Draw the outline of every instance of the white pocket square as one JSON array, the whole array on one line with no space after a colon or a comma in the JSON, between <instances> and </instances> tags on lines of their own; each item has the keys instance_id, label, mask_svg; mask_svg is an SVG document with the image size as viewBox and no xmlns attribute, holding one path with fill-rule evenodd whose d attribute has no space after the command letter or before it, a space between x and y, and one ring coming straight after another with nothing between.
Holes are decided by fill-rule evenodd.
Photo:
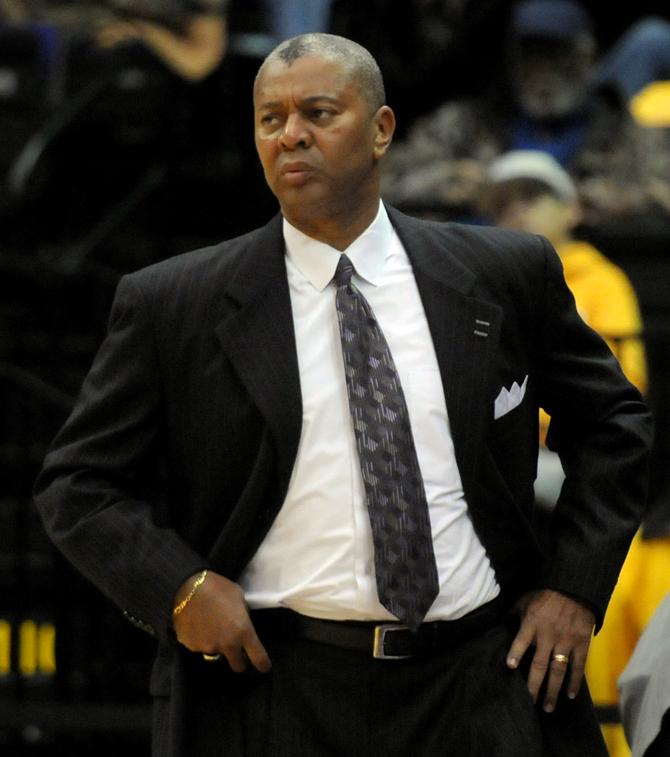
<instances>
[{"instance_id":1,"label":"white pocket square","mask_svg":"<svg viewBox=\"0 0 670 757\"><path fill-rule=\"evenodd\" d=\"M525 395L528 380L528 376L526 375L521 385L516 382L513 383L510 389L503 387L495 401L494 406L494 419L498 419L511 411L520 405Z\"/></svg>"}]
</instances>

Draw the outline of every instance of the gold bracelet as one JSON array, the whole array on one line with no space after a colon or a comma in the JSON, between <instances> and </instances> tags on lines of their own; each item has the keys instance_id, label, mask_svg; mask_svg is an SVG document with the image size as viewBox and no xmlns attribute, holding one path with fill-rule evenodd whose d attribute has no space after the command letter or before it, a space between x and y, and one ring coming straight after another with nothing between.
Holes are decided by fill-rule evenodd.
<instances>
[{"instance_id":1,"label":"gold bracelet","mask_svg":"<svg viewBox=\"0 0 670 757\"><path fill-rule=\"evenodd\" d=\"M208 574L208 570L203 570L197 577L193 584L191 589L187 595L173 610L173 615L176 616L182 612L191 600L197 590L204 582Z\"/></svg>"}]
</instances>

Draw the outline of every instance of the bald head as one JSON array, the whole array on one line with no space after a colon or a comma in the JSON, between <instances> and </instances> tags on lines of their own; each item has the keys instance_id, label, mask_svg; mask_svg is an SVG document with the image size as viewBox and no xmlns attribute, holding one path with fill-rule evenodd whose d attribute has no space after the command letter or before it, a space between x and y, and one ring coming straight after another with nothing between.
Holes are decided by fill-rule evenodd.
<instances>
[{"instance_id":1,"label":"bald head","mask_svg":"<svg viewBox=\"0 0 670 757\"><path fill-rule=\"evenodd\" d=\"M364 47L344 37L322 33L309 33L294 37L281 43L267 56L260 68L256 77L256 84L262 72L269 63L278 61L289 67L299 59L308 56L318 56L335 61L342 65L356 83L364 100L369 103L372 109L376 110L385 104L385 92L382 74L374 58Z\"/></svg>"}]
</instances>

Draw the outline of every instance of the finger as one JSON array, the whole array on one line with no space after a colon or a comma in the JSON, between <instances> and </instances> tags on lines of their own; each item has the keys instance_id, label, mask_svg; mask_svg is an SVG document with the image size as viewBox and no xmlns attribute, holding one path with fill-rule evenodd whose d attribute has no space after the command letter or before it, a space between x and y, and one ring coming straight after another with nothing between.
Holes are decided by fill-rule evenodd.
<instances>
[{"instance_id":1,"label":"finger","mask_svg":"<svg viewBox=\"0 0 670 757\"><path fill-rule=\"evenodd\" d=\"M571 664L569 674L567 693L568 698L572 699L576 698L582 683L584 677L586 660L586 655L582 655L581 653L575 652L571 658Z\"/></svg>"},{"instance_id":2,"label":"finger","mask_svg":"<svg viewBox=\"0 0 670 757\"><path fill-rule=\"evenodd\" d=\"M565 678L568 669L569 663L561 659L557 659L553 656L548 666L547 685L543 705L544 712L550 713L555 710L557 699ZM561 653L560 658L564 657Z\"/></svg>"},{"instance_id":3,"label":"finger","mask_svg":"<svg viewBox=\"0 0 670 757\"><path fill-rule=\"evenodd\" d=\"M530 667L527 682L528 689L534 702L537 702L539 691L547 675L549 667L549 650L537 648L535 652Z\"/></svg>"},{"instance_id":4,"label":"finger","mask_svg":"<svg viewBox=\"0 0 670 757\"><path fill-rule=\"evenodd\" d=\"M248 659L241 646L229 646L222 651L232 671L238 673L242 673L248 668Z\"/></svg>"},{"instance_id":5,"label":"finger","mask_svg":"<svg viewBox=\"0 0 670 757\"><path fill-rule=\"evenodd\" d=\"M244 650L250 662L259 672L264 673L269 672L272 666L270 658L266 650L253 629L248 634L244 644Z\"/></svg>"},{"instance_id":6,"label":"finger","mask_svg":"<svg viewBox=\"0 0 670 757\"><path fill-rule=\"evenodd\" d=\"M534 640L534 633L529 630L527 626L522 625L511 645L506 658L506 664L513 669L517 668L522 658Z\"/></svg>"}]
</instances>

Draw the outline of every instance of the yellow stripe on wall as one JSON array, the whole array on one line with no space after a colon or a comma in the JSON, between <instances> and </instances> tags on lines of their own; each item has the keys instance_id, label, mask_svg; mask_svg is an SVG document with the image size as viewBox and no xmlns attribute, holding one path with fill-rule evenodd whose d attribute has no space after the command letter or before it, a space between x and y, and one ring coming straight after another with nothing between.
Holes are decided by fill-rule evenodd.
<instances>
[{"instance_id":1,"label":"yellow stripe on wall","mask_svg":"<svg viewBox=\"0 0 670 757\"><path fill-rule=\"evenodd\" d=\"M20 674L25 677L33 676L37 670L37 641L38 631L37 624L31 620L25 620L20 623L19 630L19 655L18 662Z\"/></svg>"},{"instance_id":2,"label":"yellow stripe on wall","mask_svg":"<svg viewBox=\"0 0 670 757\"><path fill-rule=\"evenodd\" d=\"M12 631L11 625L8 621L0 620L0 677L9 675L11 672L11 645L12 641L11 637Z\"/></svg>"},{"instance_id":3,"label":"yellow stripe on wall","mask_svg":"<svg viewBox=\"0 0 670 757\"><path fill-rule=\"evenodd\" d=\"M56 671L56 657L55 652L56 630L55 626L51 623L42 623L39 628L38 653L38 666L41 674L49 676L54 675Z\"/></svg>"}]
</instances>

